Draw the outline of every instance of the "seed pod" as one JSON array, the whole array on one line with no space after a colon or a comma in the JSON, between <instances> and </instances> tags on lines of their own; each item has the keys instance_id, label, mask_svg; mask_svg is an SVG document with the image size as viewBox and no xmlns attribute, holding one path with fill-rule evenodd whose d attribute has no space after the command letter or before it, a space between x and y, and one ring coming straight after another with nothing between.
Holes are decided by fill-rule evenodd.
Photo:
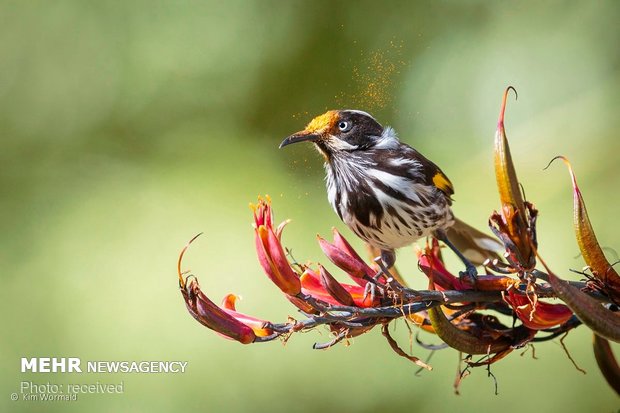
<instances>
[{"instance_id":1,"label":"seed pod","mask_svg":"<svg viewBox=\"0 0 620 413\"><path fill-rule=\"evenodd\" d=\"M574 211L574 227L577 241L582 255L586 263L592 271L593 276L601 282L605 289L611 289L613 294L620 298L620 276L607 260L597 239L588 215L583 197L577 183L575 174L569 161L564 156L560 156L553 159L562 159L567 166L571 178L573 189Z\"/></svg>"},{"instance_id":2,"label":"seed pod","mask_svg":"<svg viewBox=\"0 0 620 413\"><path fill-rule=\"evenodd\" d=\"M620 342L620 314L611 311L603 307L599 301L578 289L572 286L565 281L560 279L547 268L549 278L548 279L557 296L562 299L565 303L583 323L600 336L616 342Z\"/></svg>"},{"instance_id":3,"label":"seed pod","mask_svg":"<svg viewBox=\"0 0 620 413\"><path fill-rule=\"evenodd\" d=\"M464 353L473 355L498 353L506 350L511 347L511 342L505 335L495 339L484 337L477 337L467 332L460 329L448 320L440 306L435 306L428 310L429 317L435 333L447 344L451 347Z\"/></svg>"},{"instance_id":4,"label":"seed pod","mask_svg":"<svg viewBox=\"0 0 620 413\"><path fill-rule=\"evenodd\" d=\"M510 86L505 90L502 102L495 139L495 172L501 204L500 214L503 225L498 222L498 230L511 240L511 245L506 245L514 261L518 262L524 270L530 270L534 268L536 262L534 249L536 245L536 239L532 236L535 232L534 228L530 228L534 221L530 219L530 212L523 199L512 159L504 126L504 116L508 92L515 89ZM493 220L497 222L499 217L495 216ZM504 242L504 237L500 237Z\"/></svg>"},{"instance_id":5,"label":"seed pod","mask_svg":"<svg viewBox=\"0 0 620 413\"><path fill-rule=\"evenodd\" d=\"M595 334L593 336L593 344L594 354L598 365L603 375L611 387L615 390L618 395L620 395L620 367L615 358L610 345L608 341Z\"/></svg>"}]
</instances>

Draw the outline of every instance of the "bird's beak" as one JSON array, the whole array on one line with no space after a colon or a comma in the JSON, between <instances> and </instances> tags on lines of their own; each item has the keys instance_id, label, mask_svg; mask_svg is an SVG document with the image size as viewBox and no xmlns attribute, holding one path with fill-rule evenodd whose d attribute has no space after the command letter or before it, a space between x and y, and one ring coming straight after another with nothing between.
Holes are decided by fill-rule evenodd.
<instances>
[{"instance_id":1,"label":"bird's beak","mask_svg":"<svg viewBox=\"0 0 620 413\"><path fill-rule=\"evenodd\" d=\"M321 137L317 134L306 131L301 131L296 133L285 138L279 146L280 149L288 145L295 143L306 141L315 141Z\"/></svg>"}]
</instances>

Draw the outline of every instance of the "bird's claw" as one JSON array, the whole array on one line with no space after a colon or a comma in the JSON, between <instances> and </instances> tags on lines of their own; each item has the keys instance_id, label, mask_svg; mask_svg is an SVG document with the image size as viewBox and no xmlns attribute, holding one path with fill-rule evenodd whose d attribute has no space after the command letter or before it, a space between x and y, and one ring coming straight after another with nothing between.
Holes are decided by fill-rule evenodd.
<instances>
[{"instance_id":1,"label":"bird's claw","mask_svg":"<svg viewBox=\"0 0 620 413\"><path fill-rule=\"evenodd\" d=\"M363 297L363 301L366 301L367 298L370 294L371 300L372 301L374 301L376 293L376 285L371 282L369 282L365 285Z\"/></svg>"},{"instance_id":2,"label":"bird's claw","mask_svg":"<svg viewBox=\"0 0 620 413\"><path fill-rule=\"evenodd\" d=\"M477 280L477 276L478 274L475 266L470 264L466 266L465 271L463 271L459 272L459 279L463 280L466 276L470 280L475 284Z\"/></svg>"},{"instance_id":3,"label":"bird's claw","mask_svg":"<svg viewBox=\"0 0 620 413\"><path fill-rule=\"evenodd\" d=\"M376 284L377 280L382 274L380 273L376 275L378 276L373 277L371 281L368 281L364 288L363 301L366 301L369 295L372 303L375 299L378 291L380 295L383 295L383 289Z\"/></svg>"}]
</instances>

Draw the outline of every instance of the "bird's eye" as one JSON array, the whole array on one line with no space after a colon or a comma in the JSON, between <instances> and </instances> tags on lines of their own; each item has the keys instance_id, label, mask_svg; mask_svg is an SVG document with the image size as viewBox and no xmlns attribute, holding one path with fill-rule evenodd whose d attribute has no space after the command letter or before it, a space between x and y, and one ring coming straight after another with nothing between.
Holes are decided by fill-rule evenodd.
<instances>
[{"instance_id":1,"label":"bird's eye","mask_svg":"<svg viewBox=\"0 0 620 413\"><path fill-rule=\"evenodd\" d=\"M351 123L346 121L340 121L338 124L338 128L343 132L349 131L351 127Z\"/></svg>"}]
</instances>

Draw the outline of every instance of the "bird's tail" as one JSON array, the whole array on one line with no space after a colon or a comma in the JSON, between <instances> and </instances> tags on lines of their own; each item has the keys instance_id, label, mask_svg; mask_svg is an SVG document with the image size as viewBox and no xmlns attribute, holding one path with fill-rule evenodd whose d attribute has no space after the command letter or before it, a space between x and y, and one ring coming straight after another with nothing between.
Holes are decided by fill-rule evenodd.
<instances>
[{"instance_id":1,"label":"bird's tail","mask_svg":"<svg viewBox=\"0 0 620 413\"><path fill-rule=\"evenodd\" d=\"M454 225L446 230L446 236L463 255L475 265L481 265L487 259L501 258L500 253L504 248L500 241L484 233L460 220L456 217Z\"/></svg>"}]
</instances>

